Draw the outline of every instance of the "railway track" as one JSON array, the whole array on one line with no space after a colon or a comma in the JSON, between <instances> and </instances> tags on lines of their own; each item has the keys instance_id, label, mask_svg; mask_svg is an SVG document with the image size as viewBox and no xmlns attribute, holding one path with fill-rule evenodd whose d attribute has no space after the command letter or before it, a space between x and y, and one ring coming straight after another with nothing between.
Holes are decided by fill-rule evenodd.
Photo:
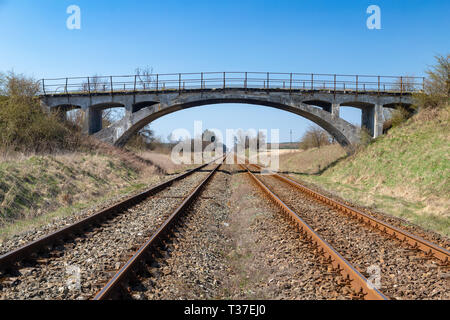
<instances>
[{"instance_id":1,"label":"railway track","mask_svg":"<svg viewBox=\"0 0 450 320\"><path fill-rule=\"evenodd\" d=\"M450 251L411 233L391 225L379 219L377 219L363 212L319 193L291 179L279 174L273 174L274 177L288 184L320 202L330 206L348 215L377 230L379 230L394 238L423 252L430 258L435 258L441 261L443 265L449 265L450 261ZM262 170L261 166L253 164L253 166L259 170Z\"/></svg>"},{"instance_id":2,"label":"railway track","mask_svg":"<svg viewBox=\"0 0 450 320\"><path fill-rule=\"evenodd\" d=\"M211 215L199 212L197 207L214 208L214 199L203 194L224 194L223 177L215 181L214 193L203 191L224 162L225 156L219 164L206 164L101 211L76 223L10 252L0 256L0 299L92 299L96 300L148 298L159 297L153 291L173 283L162 279L162 285L154 285L160 280L151 277L155 265L163 264L174 249L172 241L182 241L187 236L192 243L200 243L185 230L196 230L200 235L209 223L217 223ZM352 299L386 300L391 299L450 299L448 276L450 269L448 250L346 205L324 196L286 177L276 174L258 175L262 167L255 165L239 165L243 170L264 193L271 202L277 205L288 221L300 231L301 238L298 255L304 257L299 260L302 281L307 281L308 265L316 276L322 272L323 280L313 280L328 288L323 293L329 297L346 295ZM181 252L174 256L185 255L185 268L189 268L189 253ZM210 279L200 287L213 285L217 279ZM293 239L297 238L287 232L288 238ZM342 286L350 289L343 293ZM184 250L190 251L187 243ZM82 280L77 284L74 279Z\"/></svg>"},{"instance_id":3,"label":"railway track","mask_svg":"<svg viewBox=\"0 0 450 320\"><path fill-rule=\"evenodd\" d=\"M130 254L136 250L155 230L161 230L160 225L165 223L172 210L179 208L181 203L192 201L192 192L196 192L208 180L211 173L217 169L217 165L205 164L137 195L129 198L76 223L25 245L0 257L0 299L91 299L95 294L128 259ZM74 280L73 276L77 276L83 280L79 288L72 290L67 285L68 281Z\"/></svg>"},{"instance_id":4,"label":"railway track","mask_svg":"<svg viewBox=\"0 0 450 320\"><path fill-rule=\"evenodd\" d=\"M286 177L276 174L256 176L248 167L243 166L255 183L259 185L271 199L280 206L292 222L320 248L322 253L330 263L346 277L358 296L368 299L390 298L397 299L416 299L437 298L446 299L450 298L450 289L447 277L449 269L449 252L445 249L400 229L389 225L366 214L315 192ZM364 275L371 276L367 269L378 270L381 280L383 296L371 293L368 289ZM251 165L259 173L262 167L255 165Z\"/></svg>"}]
</instances>

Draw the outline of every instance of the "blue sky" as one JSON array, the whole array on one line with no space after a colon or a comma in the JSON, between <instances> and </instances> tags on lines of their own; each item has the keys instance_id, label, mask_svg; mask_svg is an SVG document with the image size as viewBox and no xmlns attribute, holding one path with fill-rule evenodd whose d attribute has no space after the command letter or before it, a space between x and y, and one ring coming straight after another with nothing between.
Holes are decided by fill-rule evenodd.
<instances>
[{"instance_id":1,"label":"blue sky","mask_svg":"<svg viewBox=\"0 0 450 320\"><path fill-rule=\"evenodd\" d=\"M450 1L417 0L393 1L330 1L326 0L264 1L208 1L76 0L66 1L0 0L0 30L1 34L0 71L13 70L36 78L76 76L132 74L137 66L152 66L157 73L216 71L251 71L401 75L423 75L423 71L434 62L434 55L449 53ZM293 130L294 141L298 139L310 123L301 117L271 108L245 105L217 105L194 108L172 114L151 123L157 135L165 137L176 128L193 129L193 120L203 120L203 127L218 128L225 132L225 128L280 128L281 141L289 141L289 130ZM381 8L381 30L370 30L366 28L367 7L374 4ZM81 8L81 30L66 29L67 7L74 4ZM359 123L359 111L343 107L342 116L353 123Z\"/></svg>"}]
</instances>

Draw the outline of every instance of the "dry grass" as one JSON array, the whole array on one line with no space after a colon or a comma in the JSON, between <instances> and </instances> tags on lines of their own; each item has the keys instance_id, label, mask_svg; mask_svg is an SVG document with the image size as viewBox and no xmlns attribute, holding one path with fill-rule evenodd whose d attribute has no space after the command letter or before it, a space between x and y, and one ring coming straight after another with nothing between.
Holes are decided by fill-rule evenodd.
<instances>
[{"instance_id":1,"label":"dry grass","mask_svg":"<svg viewBox=\"0 0 450 320\"><path fill-rule=\"evenodd\" d=\"M27 225L31 221L66 207L80 207L107 195L113 195L138 187L142 188L147 185L158 183L161 179L160 170L157 166L149 165L151 162L125 151L109 146L104 147L98 146L97 152L67 152L50 155L16 154L9 153L0 157L0 224L2 236L6 229L8 233L15 232L15 226Z\"/></svg>"},{"instance_id":2,"label":"dry grass","mask_svg":"<svg viewBox=\"0 0 450 320\"><path fill-rule=\"evenodd\" d=\"M80 149L83 151L93 153L98 153L104 155L113 157L122 161L132 168L137 171L148 170L149 169L158 171L161 173L165 173L163 168L159 167L159 166L148 159L146 159L133 152L126 149L118 148L89 136L90 137L85 137L83 144Z\"/></svg>"},{"instance_id":3,"label":"dry grass","mask_svg":"<svg viewBox=\"0 0 450 320\"><path fill-rule=\"evenodd\" d=\"M172 174L196 167L197 165L175 164L171 159L171 154L163 154L151 151L143 151L138 154L140 158L144 159L150 162L160 169L163 173Z\"/></svg>"},{"instance_id":4,"label":"dry grass","mask_svg":"<svg viewBox=\"0 0 450 320\"><path fill-rule=\"evenodd\" d=\"M169 154L161 154L153 152L143 152L139 154L112 146L90 137L85 137L77 151L56 152L52 154L46 154L24 153L11 151L0 153L0 238L14 234L33 227L42 223L46 223L51 219L72 214L89 204L93 204L98 200L142 188L160 182L166 174L174 174L198 166L194 165L177 165L172 162Z\"/></svg>"},{"instance_id":5,"label":"dry grass","mask_svg":"<svg viewBox=\"0 0 450 320\"><path fill-rule=\"evenodd\" d=\"M260 289L256 289L260 283L267 283L271 275L271 271L269 267L258 264L256 260L257 256L265 255L266 248L261 248L260 244L255 242L254 234L252 234L252 227L260 216L270 216L270 213L262 211L254 201L258 202L253 195L254 187L244 175L234 175L232 181L232 194L229 203L232 212L230 216L229 227L225 230L233 240L230 251L226 255L231 271L225 286L226 289L225 298L234 298L240 294L252 299L268 299L265 292Z\"/></svg>"},{"instance_id":6,"label":"dry grass","mask_svg":"<svg viewBox=\"0 0 450 320\"><path fill-rule=\"evenodd\" d=\"M346 156L345 150L339 145L333 144L334 145L329 145L318 148L309 149L304 151L299 150L294 152L280 154L280 171L287 173L310 174L317 174L340 159Z\"/></svg>"}]
</instances>

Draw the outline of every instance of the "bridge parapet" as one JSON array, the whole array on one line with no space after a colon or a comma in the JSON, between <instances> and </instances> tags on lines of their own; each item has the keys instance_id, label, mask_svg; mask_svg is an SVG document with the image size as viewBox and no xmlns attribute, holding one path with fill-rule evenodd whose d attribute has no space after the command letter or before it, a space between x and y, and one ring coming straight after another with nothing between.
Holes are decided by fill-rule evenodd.
<instances>
[{"instance_id":1,"label":"bridge parapet","mask_svg":"<svg viewBox=\"0 0 450 320\"><path fill-rule=\"evenodd\" d=\"M90 94L101 93L113 93L174 90L179 91L190 89L224 89L228 88L261 89L308 90L320 90L338 92L366 92L408 94L423 90L424 78L420 77L402 76L345 75L335 74L282 73L260 72L202 72L197 73L148 74L144 75L106 76L78 77L50 79L42 79L40 87L42 95L67 94L71 93L75 94L86 93Z\"/></svg>"}]
</instances>

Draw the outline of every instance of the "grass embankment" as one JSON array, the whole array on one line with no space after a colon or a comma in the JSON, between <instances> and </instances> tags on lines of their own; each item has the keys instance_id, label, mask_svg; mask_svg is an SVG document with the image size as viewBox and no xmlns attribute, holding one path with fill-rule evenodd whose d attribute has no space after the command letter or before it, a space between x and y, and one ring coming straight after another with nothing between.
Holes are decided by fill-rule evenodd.
<instances>
[{"instance_id":1,"label":"grass embankment","mask_svg":"<svg viewBox=\"0 0 450 320\"><path fill-rule=\"evenodd\" d=\"M160 163L155 166L150 164L155 156L147 155L146 160L142 159L131 153L111 147L99 146L98 152L75 152L51 155L35 155L27 156L21 155L5 158L0 158L0 239L49 223L53 219L71 215L107 199L145 188L149 185L158 183L164 176L165 168L161 158L167 158L165 162L170 163L168 156L162 155L157 156ZM171 173L181 171L181 168L170 166Z\"/></svg>"},{"instance_id":2,"label":"grass embankment","mask_svg":"<svg viewBox=\"0 0 450 320\"><path fill-rule=\"evenodd\" d=\"M346 154L345 150L337 144L333 144L317 148L310 149L303 151L299 151L281 154L280 155L280 161L281 171L288 173L309 174L317 174L321 172L329 166L335 163L347 155Z\"/></svg>"},{"instance_id":3,"label":"grass embankment","mask_svg":"<svg viewBox=\"0 0 450 320\"><path fill-rule=\"evenodd\" d=\"M353 203L378 209L386 213L403 218L411 222L450 237L450 126L450 112L449 107L430 113L420 113L401 125L390 130L388 134L377 139L366 148L349 157L335 162L341 155L330 156L329 147L307 151L281 157L281 170L297 173L293 176L302 180L314 183L331 192ZM318 167L321 161L332 164L321 173ZM322 168L327 164L321 164Z\"/></svg>"}]
</instances>

